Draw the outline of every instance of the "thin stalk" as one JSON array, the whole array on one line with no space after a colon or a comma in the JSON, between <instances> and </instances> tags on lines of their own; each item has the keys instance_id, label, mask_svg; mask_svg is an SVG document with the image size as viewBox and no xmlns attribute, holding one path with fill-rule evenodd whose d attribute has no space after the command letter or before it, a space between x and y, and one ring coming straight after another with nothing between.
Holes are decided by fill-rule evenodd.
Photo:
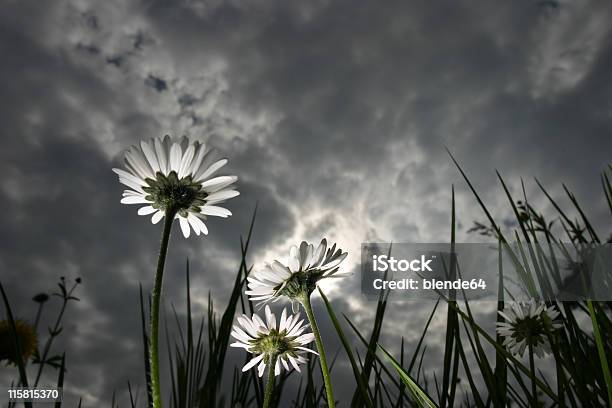
<instances>
[{"instance_id":1,"label":"thin stalk","mask_svg":"<svg viewBox=\"0 0 612 408\"><path fill-rule=\"evenodd\" d=\"M306 312L311 328L315 338L315 341L319 355L322 374L325 386L328 404L329 408L335 408L335 403L330 376L328 368L327 360L322 340L320 334L312 308L309 295L304 295L299 299Z\"/></svg>"},{"instance_id":2,"label":"thin stalk","mask_svg":"<svg viewBox=\"0 0 612 408\"><path fill-rule=\"evenodd\" d=\"M37 332L37 328L39 323L43 308L44 302L40 302L39 305L36 316L34 326L34 331Z\"/></svg>"},{"instance_id":3,"label":"thin stalk","mask_svg":"<svg viewBox=\"0 0 612 408\"><path fill-rule=\"evenodd\" d=\"M44 368L47 361L47 357L50 351L52 343L55 338L59 333L60 329L60 325L68 303L70 297L72 293L76 286L75 283L67 294L64 294L63 299L62 305L59 313L56 319L53 329L52 329L43 349L43 352L40 359L40 364L38 368L36 377L34 383L34 387L37 387L41 377Z\"/></svg>"},{"instance_id":4,"label":"thin stalk","mask_svg":"<svg viewBox=\"0 0 612 408\"><path fill-rule=\"evenodd\" d=\"M536 386L535 377L536 375L534 362L533 347L530 343L529 348L529 355L530 369L532 373L531 384L532 382L532 393L533 399L532 406L537 407L538 402Z\"/></svg>"},{"instance_id":5,"label":"thin stalk","mask_svg":"<svg viewBox=\"0 0 612 408\"><path fill-rule=\"evenodd\" d=\"M150 327L151 325L150 350L151 384L153 403L153 408L161 408L162 404L159 369L159 317L160 301L162 289L163 275L166 257L172 225L176 211L171 209L166 209L164 228L162 235L154 286L152 294L152 305Z\"/></svg>"},{"instance_id":6,"label":"thin stalk","mask_svg":"<svg viewBox=\"0 0 612 408\"><path fill-rule=\"evenodd\" d=\"M263 408L269 408L272 401L274 388L275 376L275 367L277 359L277 354L270 355L270 363L268 366L268 377L266 386L264 399Z\"/></svg>"}]
</instances>

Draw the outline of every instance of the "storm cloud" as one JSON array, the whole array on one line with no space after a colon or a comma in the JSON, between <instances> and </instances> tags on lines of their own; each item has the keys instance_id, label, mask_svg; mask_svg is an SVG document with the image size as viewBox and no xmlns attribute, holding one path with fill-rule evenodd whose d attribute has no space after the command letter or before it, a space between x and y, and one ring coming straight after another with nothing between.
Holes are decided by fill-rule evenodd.
<instances>
[{"instance_id":1,"label":"storm cloud","mask_svg":"<svg viewBox=\"0 0 612 408\"><path fill-rule=\"evenodd\" d=\"M406 2L326 1L299 2L181 1L3 0L0 15L0 121L2 128L0 195L0 276L18 315L28 319L35 311L32 295L52 289L59 276L83 277L79 302L71 305L58 351L69 349L66 397L70 403L83 396L86 407L109 403L113 389L125 398L127 381L143 384L137 285L150 289L161 229L119 202L122 189L110 169L120 163L123 150L142 139L167 134L205 139L230 160L228 172L239 176L240 196L229 203L233 218L209 221L209 236L184 240L177 228L172 236L165 290L166 305L184 306L184 263L190 258L196 313L203 314L209 290L216 304L224 306L239 265L240 235L246 233L255 204L259 208L249 260L256 267L266 260L284 257L290 246L303 239L319 241L324 235L349 251L348 267L358 272L359 248L363 241L447 242L449 235L451 185L456 185L460 241L479 239L466 233L473 220L483 218L445 148L449 149L463 166L495 215L503 219L511 211L495 177L497 168L518 196L522 177L528 194L544 213L551 210L532 179L536 177L561 199L563 181L573 190L597 225L608 216L598 174L609 164L612 150L612 4L594 1L499 2L485 1ZM383 340L397 348L401 336L415 342L432 306L391 307ZM371 326L374 305L361 298L357 273L341 288L331 285L325 287L338 309L351 315L366 333ZM444 316L433 323L429 353L441 344ZM12 370L2 367L0 379L14 378ZM330 349L340 347L330 331ZM241 361L242 354L231 352L231 361Z\"/></svg>"}]
</instances>

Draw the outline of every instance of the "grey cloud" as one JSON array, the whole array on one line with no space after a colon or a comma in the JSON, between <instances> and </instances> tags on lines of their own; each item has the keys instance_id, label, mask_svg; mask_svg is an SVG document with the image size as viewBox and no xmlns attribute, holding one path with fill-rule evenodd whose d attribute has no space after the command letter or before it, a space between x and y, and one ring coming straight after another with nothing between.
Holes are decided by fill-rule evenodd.
<instances>
[{"instance_id":1,"label":"grey cloud","mask_svg":"<svg viewBox=\"0 0 612 408\"><path fill-rule=\"evenodd\" d=\"M612 46L608 29L612 7L600 4L456 2L310 2L306 5L284 2L127 2L51 1L39 3L10 1L0 12L0 119L3 125L0 192L5 209L0 217L2 280L24 316L33 314L32 295L51 286L60 274L83 275L82 302L71 309L63 347L70 347L69 377L75 390L91 394L90 405L106 402L113 389L125 392L125 381L142 382L137 298L139 281L148 289L157 249L159 228L118 202L122 190L110 168L120 163L120 151L141 139L167 133L205 138L231 159L228 171L239 176L241 196L227 204L234 214L229 220L210 220L210 237L185 240L175 230L166 277L166 300L183 309L185 258L190 257L195 295L200 302L211 291L218 305L224 305L238 265L239 235L245 233L256 201L258 213L250 261L254 263L273 250L284 256L292 240L338 233L340 245L374 239L445 241L449 233L450 185L454 184L463 232L481 214L445 151L446 145L463 165L495 214L504 220L509 210L494 175L497 167L509 182L515 195L520 193L520 177L526 178L528 194L550 212L531 179L535 175L558 196L561 182L567 182L599 225L607 215L597 175L610 160ZM421 329L430 307L409 305L405 309L390 308L383 341L396 348L401 335L411 338ZM339 288L329 294L339 311L350 311L364 332L371 328L371 304L347 301ZM339 346L328 322L322 321L332 351ZM428 344L432 355L441 346L437 330ZM355 280L342 288L359 293ZM122 376L113 375L113 364L122 366ZM241 361L243 355L233 352L230 361ZM342 383L339 389L352 391L352 384Z\"/></svg>"}]
</instances>

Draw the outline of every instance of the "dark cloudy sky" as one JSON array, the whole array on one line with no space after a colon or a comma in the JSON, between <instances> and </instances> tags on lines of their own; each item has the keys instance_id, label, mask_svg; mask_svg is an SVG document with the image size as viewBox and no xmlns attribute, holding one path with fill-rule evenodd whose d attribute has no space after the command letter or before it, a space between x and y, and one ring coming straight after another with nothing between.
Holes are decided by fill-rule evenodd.
<instances>
[{"instance_id":1,"label":"dark cloudy sky","mask_svg":"<svg viewBox=\"0 0 612 408\"><path fill-rule=\"evenodd\" d=\"M558 197L564 181L574 191L594 220L609 222L598 176L610 161L612 149L612 4L604 1L317 1L307 2L164 0L134 1L52 0L0 0L0 122L3 128L0 155L0 279L7 288L17 315L29 319L35 311L30 296L53 287L59 275L83 277L79 303L69 308L62 342L55 351L68 350L67 398L82 396L89 407L108 403L113 389L125 398L127 380L143 386L137 298L139 282L150 289L161 229L119 202L122 187L110 169L121 161L122 150L142 139L168 133L208 140L230 159L229 171L239 176L240 196L227 205L235 215L227 220L210 220L210 236L184 240L177 227L171 244L165 290L166 304L184 305L183 267L186 257L191 258L196 312L202 313L208 291L223 306L238 266L239 236L245 231L256 201L260 208L249 262L257 267L263 260L284 257L290 246L302 239L318 240L325 235L350 252L346 268L356 268L362 241L440 242L448 239L451 184L456 184L461 241L478 239L465 233L474 220L483 218L443 147L447 146L465 168L494 213L501 219L510 212L493 173L498 168L518 195L521 176L532 201L546 212L551 208L539 195L532 177L537 177ZM342 287L326 287L338 310L351 314L366 332L371 325L372 305L361 298L356 275ZM431 305L421 308L390 309L394 325L385 327L385 342L396 346L401 336L414 340ZM432 351L440 343L435 330L428 340ZM0 366L0 379L14 378L13 372ZM434 329L444 327L443 316L434 322Z\"/></svg>"}]
</instances>

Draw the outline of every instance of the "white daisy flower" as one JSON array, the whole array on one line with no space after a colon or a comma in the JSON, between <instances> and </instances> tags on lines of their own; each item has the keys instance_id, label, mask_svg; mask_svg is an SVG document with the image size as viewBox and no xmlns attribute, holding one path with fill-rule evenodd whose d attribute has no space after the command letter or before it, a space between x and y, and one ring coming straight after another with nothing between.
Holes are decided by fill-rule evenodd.
<instances>
[{"instance_id":1,"label":"white daisy flower","mask_svg":"<svg viewBox=\"0 0 612 408\"><path fill-rule=\"evenodd\" d=\"M548 340L547 333L562 327L561 323L554 320L561 314L553 307L548 307L543 303L531 302L533 303L516 303L511 305L511 307L498 313L507 321L497 323L496 331L500 336L504 337L503 345L513 354L522 356L527 348L531 346L535 354L540 358L551 351L550 345Z\"/></svg>"},{"instance_id":2,"label":"white daisy flower","mask_svg":"<svg viewBox=\"0 0 612 408\"><path fill-rule=\"evenodd\" d=\"M350 273L338 273L340 264L347 257L347 252L337 249L335 243L331 248L327 248L327 240L323 238L317 249L312 245L303 240L299 247L295 246L291 248L288 260L286 265L276 260L270 264L266 264L262 270L256 271L248 278L248 289L245 293L254 301L259 301L263 304L269 301L276 301L282 296L286 296L292 300L305 295L310 295L321 279L343 277Z\"/></svg>"},{"instance_id":3,"label":"white daisy flower","mask_svg":"<svg viewBox=\"0 0 612 408\"><path fill-rule=\"evenodd\" d=\"M275 316L266 304L265 311L265 321L255 313L251 318L244 314L237 318L238 324L234 324L231 334L237 341L229 345L233 347L242 348L255 355L243 368L244 372L257 365L258 375L262 377L266 368L275 360L274 375L278 377L283 367L287 372L293 368L300 373L299 364L306 363L305 353L309 352L318 355L314 350L304 347L314 340L314 334L304 331L308 328L308 324L304 325L299 313L288 317L285 309L283 309L278 326Z\"/></svg>"},{"instance_id":4,"label":"white daisy flower","mask_svg":"<svg viewBox=\"0 0 612 408\"><path fill-rule=\"evenodd\" d=\"M167 136L140 142L140 146L132 146L125 154L125 170L114 168L113 171L118 174L120 182L130 188L124 191L121 203L143 205L138 211L139 215L152 215L151 221L155 224L169 214L178 219L184 236L189 237L191 228L198 235L209 231L203 221L209 216L229 217L231 212L217 204L240 194L232 186L237 180L236 176L212 176L227 163L227 159L213 160L212 150L202 143L184 137L176 141Z\"/></svg>"}]
</instances>

